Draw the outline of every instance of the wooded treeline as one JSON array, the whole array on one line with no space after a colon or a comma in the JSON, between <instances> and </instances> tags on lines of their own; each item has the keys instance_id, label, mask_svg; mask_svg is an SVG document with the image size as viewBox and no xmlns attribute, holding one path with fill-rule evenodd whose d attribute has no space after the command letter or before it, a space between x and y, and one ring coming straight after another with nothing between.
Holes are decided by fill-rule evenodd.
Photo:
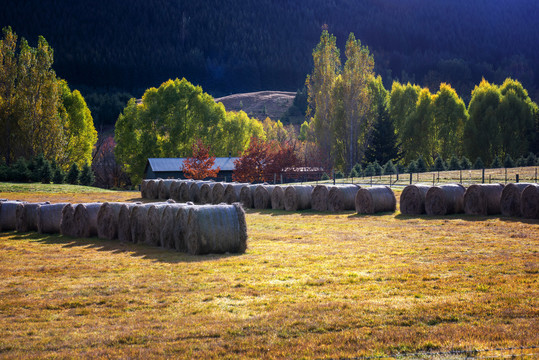
<instances>
[{"instance_id":1,"label":"wooded treeline","mask_svg":"<svg viewBox=\"0 0 539 360\"><path fill-rule=\"evenodd\" d=\"M81 90L89 104L97 124L113 124L122 107L114 100L105 99L103 94L125 100L127 92L139 98L145 89L170 79L185 77L214 96L264 89L295 90L303 86L305 76L312 68L311 50L317 43L322 26L337 36L338 47L343 48L348 35L351 31L368 46L375 59L375 72L381 75L387 89L396 80L414 83L436 90L441 82L450 83L465 102L469 102L472 89L484 78L491 83L502 84L507 77L520 79L534 101L538 102L539 74L535 66L539 61L539 33L537 26L538 2L529 0L425 1L421 0L379 1L331 0L290 1L250 0L227 2L215 0L199 1L176 1L168 0L119 2L9 0L3 4L0 14L0 27L10 25L22 36L31 40L42 34L57 52L55 70L73 86ZM111 106L115 109L116 116L108 113Z\"/></svg>"},{"instance_id":2,"label":"wooded treeline","mask_svg":"<svg viewBox=\"0 0 539 360\"><path fill-rule=\"evenodd\" d=\"M450 84L442 83L436 93L431 93L429 88L409 83L404 84L394 81L390 90L386 90L380 76L375 77L372 58L368 50L350 33L345 50L345 63L341 65L341 57L335 36L323 31L319 42L313 51L314 67L306 80L309 106L308 115L311 119L301 124L300 139L315 143L320 152L320 166L326 169L337 169L349 173L356 164L377 161L384 164L388 161L407 165L421 156L427 167L432 167L437 159L465 156L472 159L480 158L489 165L495 158L520 157L539 151L539 108L530 98L527 91L519 81L508 78L500 85L492 84L484 79L474 87L468 106Z\"/></svg>"},{"instance_id":3,"label":"wooded treeline","mask_svg":"<svg viewBox=\"0 0 539 360\"><path fill-rule=\"evenodd\" d=\"M20 158L29 159L42 155L47 161L52 161L65 171L70 165L76 164L80 167L91 164L92 158L92 151L97 140L97 135L91 114L84 99L78 90L71 91L66 81L57 77L53 67L53 50L44 38L40 36L36 47L32 47L25 39L21 39L7 26L0 41L0 164L10 165Z\"/></svg>"}]
</instances>

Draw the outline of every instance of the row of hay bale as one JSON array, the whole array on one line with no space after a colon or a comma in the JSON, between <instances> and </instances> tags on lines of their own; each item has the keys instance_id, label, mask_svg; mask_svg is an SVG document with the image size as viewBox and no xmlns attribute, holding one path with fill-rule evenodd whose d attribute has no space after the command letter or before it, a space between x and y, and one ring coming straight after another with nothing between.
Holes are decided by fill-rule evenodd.
<instances>
[{"instance_id":1,"label":"row of hay bale","mask_svg":"<svg viewBox=\"0 0 539 360\"><path fill-rule=\"evenodd\" d=\"M198 205L191 203L178 203L170 201L144 204L140 203L83 203L79 204L61 203L56 204L44 203L30 203L19 201L0 202L0 231L16 230L21 232L36 231L40 233L55 234L76 237L95 237L111 240L117 239L124 242L141 243L187 252L195 255L211 253L244 253L247 246L247 229L244 211L240 204Z\"/></svg>"},{"instance_id":2,"label":"row of hay bale","mask_svg":"<svg viewBox=\"0 0 539 360\"><path fill-rule=\"evenodd\" d=\"M381 212L395 211L396 205L396 199L392 190L386 186L380 186L368 188L362 188L357 185L339 185L335 186L325 185L291 185L287 186L261 184L257 185L244 185L240 191L240 201L246 208L294 211L310 209L334 212L354 210L362 214L370 214Z\"/></svg>"},{"instance_id":3,"label":"row of hay bale","mask_svg":"<svg viewBox=\"0 0 539 360\"><path fill-rule=\"evenodd\" d=\"M539 219L539 185L528 183L511 183L506 185L500 184L474 184L467 188L459 184L450 184L437 186L419 185L409 185L403 190L400 200L400 210L402 214L417 215L423 214L434 215L444 215L464 213L471 215L493 215L500 214L504 216Z\"/></svg>"},{"instance_id":4,"label":"row of hay bale","mask_svg":"<svg viewBox=\"0 0 539 360\"><path fill-rule=\"evenodd\" d=\"M223 203L232 204L239 201L241 188L250 184L236 183L229 183L199 180L178 180L170 179L164 180L160 179L143 180L141 184L141 197L145 199L149 199L153 200L157 199L162 200L171 199L178 202L191 202L199 204L219 204Z\"/></svg>"}]
</instances>

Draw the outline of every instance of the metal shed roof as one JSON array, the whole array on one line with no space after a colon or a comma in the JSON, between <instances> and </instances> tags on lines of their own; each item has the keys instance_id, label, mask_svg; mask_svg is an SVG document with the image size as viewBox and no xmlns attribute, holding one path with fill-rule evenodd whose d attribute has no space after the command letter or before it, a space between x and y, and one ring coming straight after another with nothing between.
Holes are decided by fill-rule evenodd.
<instances>
[{"instance_id":1,"label":"metal shed roof","mask_svg":"<svg viewBox=\"0 0 539 360\"><path fill-rule=\"evenodd\" d=\"M151 169L155 172L164 172L183 171L183 163L188 158L148 158L148 162ZM235 157L216 157L212 169L219 167L221 171L231 171L235 170L234 161L239 158Z\"/></svg>"}]
</instances>

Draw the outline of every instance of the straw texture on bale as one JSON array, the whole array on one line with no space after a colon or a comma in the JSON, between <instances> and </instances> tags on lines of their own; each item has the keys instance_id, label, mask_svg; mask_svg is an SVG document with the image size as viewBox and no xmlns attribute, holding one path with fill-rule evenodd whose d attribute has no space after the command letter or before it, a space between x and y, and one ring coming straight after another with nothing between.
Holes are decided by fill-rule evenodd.
<instances>
[{"instance_id":1,"label":"straw texture on bale","mask_svg":"<svg viewBox=\"0 0 539 360\"><path fill-rule=\"evenodd\" d=\"M189 191L189 197L188 201L191 201L195 203L200 203L201 201L200 194L202 185L210 183L210 181L202 181L198 180L191 183L190 182Z\"/></svg>"},{"instance_id":2,"label":"straw texture on bale","mask_svg":"<svg viewBox=\"0 0 539 360\"><path fill-rule=\"evenodd\" d=\"M505 186L502 192L500 202L500 206L501 214L505 216L515 217L519 217L522 215L521 210L521 197L522 193L527 186L532 185L529 183L510 183Z\"/></svg>"},{"instance_id":3,"label":"straw texture on bale","mask_svg":"<svg viewBox=\"0 0 539 360\"><path fill-rule=\"evenodd\" d=\"M539 219L539 184L530 184L522 191L520 204L521 206L521 213L523 217L528 218L535 219Z\"/></svg>"},{"instance_id":4,"label":"straw texture on bale","mask_svg":"<svg viewBox=\"0 0 539 360\"><path fill-rule=\"evenodd\" d=\"M24 203L20 201L5 201L0 203L0 231L7 231L16 230L17 222L16 210L18 205Z\"/></svg>"},{"instance_id":5,"label":"straw texture on bale","mask_svg":"<svg viewBox=\"0 0 539 360\"><path fill-rule=\"evenodd\" d=\"M329 189L328 198L328 210L332 212L336 212L350 210L355 210L355 197L360 188L358 185L346 185L342 186L334 186Z\"/></svg>"},{"instance_id":6,"label":"straw texture on bale","mask_svg":"<svg viewBox=\"0 0 539 360\"><path fill-rule=\"evenodd\" d=\"M271 209L271 194L276 186L274 185L260 185L255 188L254 198L253 201L253 205L255 209Z\"/></svg>"},{"instance_id":7,"label":"straw texture on bale","mask_svg":"<svg viewBox=\"0 0 539 360\"><path fill-rule=\"evenodd\" d=\"M180 201L180 186L182 182L182 180L175 180L171 183L170 188L170 194L169 198L179 202Z\"/></svg>"},{"instance_id":8,"label":"straw texture on bale","mask_svg":"<svg viewBox=\"0 0 539 360\"><path fill-rule=\"evenodd\" d=\"M60 233L60 226L62 219L62 210L69 203L57 203L55 204L47 204L38 206L37 220L37 224L38 232L43 234L46 233L51 234L55 234Z\"/></svg>"},{"instance_id":9,"label":"straw texture on bale","mask_svg":"<svg viewBox=\"0 0 539 360\"><path fill-rule=\"evenodd\" d=\"M157 199L158 197L158 188L160 179L156 180L152 180L154 179L151 180L150 179L146 185L146 189L147 199Z\"/></svg>"},{"instance_id":10,"label":"straw texture on bale","mask_svg":"<svg viewBox=\"0 0 539 360\"><path fill-rule=\"evenodd\" d=\"M16 208L16 230L20 232L37 231L37 218L38 206L46 204L51 204L48 202L44 202L42 203L19 203Z\"/></svg>"},{"instance_id":11,"label":"straw texture on bale","mask_svg":"<svg viewBox=\"0 0 539 360\"><path fill-rule=\"evenodd\" d=\"M418 215L426 213L425 206L426 195L431 186L425 185L415 184L417 185L410 185L406 186L401 194L400 201L400 213L407 215Z\"/></svg>"},{"instance_id":12,"label":"straw texture on bale","mask_svg":"<svg viewBox=\"0 0 539 360\"><path fill-rule=\"evenodd\" d=\"M176 246L175 238L181 236L177 234L179 231L183 240L183 228L182 224L177 219L179 210L185 207L195 205L192 203L179 203L177 204L169 204L163 212L161 220L160 238L160 242L161 246L167 249L175 249L179 251L181 249ZM182 250L185 251L185 248Z\"/></svg>"},{"instance_id":13,"label":"straw texture on bale","mask_svg":"<svg viewBox=\"0 0 539 360\"><path fill-rule=\"evenodd\" d=\"M466 190L465 187L459 184L448 184L444 185L431 187L427 192L425 202L425 210L428 215L445 215L462 213L464 209L464 195Z\"/></svg>"},{"instance_id":14,"label":"straw texture on bale","mask_svg":"<svg viewBox=\"0 0 539 360\"><path fill-rule=\"evenodd\" d=\"M162 200L166 200L170 198L171 198L171 194L170 189L172 185L176 180L172 179L167 179L165 180L161 180L158 185L158 198Z\"/></svg>"},{"instance_id":15,"label":"straw texture on bale","mask_svg":"<svg viewBox=\"0 0 539 360\"><path fill-rule=\"evenodd\" d=\"M501 196L504 186L501 184L474 184L467 189L464 198L464 209L466 214L473 215L483 215L483 216L496 214L500 214L501 212L500 204Z\"/></svg>"},{"instance_id":16,"label":"straw texture on bale","mask_svg":"<svg viewBox=\"0 0 539 360\"><path fill-rule=\"evenodd\" d=\"M139 203L125 203L120 206L120 211L118 217L118 240L122 242L132 242L131 223L131 215L134 208L141 205L140 201Z\"/></svg>"},{"instance_id":17,"label":"straw texture on bale","mask_svg":"<svg viewBox=\"0 0 539 360\"><path fill-rule=\"evenodd\" d=\"M118 232L119 216L122 205L127 203L113 202L106 202L101 205L97 217L97 236L102 239L106 239L111 240L118 238Z\"/></svg>"},{"instance_id":18,"label":"straw texture on bale","mask_svg":"<svg viewBox=\"0 0 539 360\"><path fill-rule=\"evenodd\" d=\"M155 204L140 204L142 205L135 206L132 210L130 216L131 240L134 243L146 243L146 230L147 226L148 212L151 206L155 206Z\"/></svg>"},{"instance_id":19,"label":"straw texture on bale","mask_svg":"<svg viewBox=\"0 0 539 360\"><path fill-rule=\"evenodd\" d=\"M273 190L271 194L271 205L273 210L284 210L285 208L284 201L284 197L285 187L277 185Z\"/></svg>"},{"instance_id":20,"label":"straw texture on bale","mask_svg":"<svg viewBox=\"0 0 539 360\"><path fill-rule=\"evenodd\" d=\"M245 208L253 208L254 204L254 193L256 190L257 185L249 185L242 187L240 193L240 201Z\"/></svg>"},{"instance_id":21,"label":"straw texture on bale","mask_svg":"<svg viewBox=\"0 0 539 360\"><path fill-rule=\"evenodd\" d=\"M293 185L286 188L284 192L284 206L286 211L295 211L309 209L311 208L311 195L313 190L312 186L308 185Z\"/></svg>"},{"instance_id":22,"label":"straw texture on bale","mask_svg":"<svg viewBox=\"0 0 539 360\"><path fill-rule=\"evenodd\" d=\"M190 196L190 187L194 181L190 180L191 181L182 181L179 187L179 199L176 201L184 202L191 201Z\"/></svg>"},{"instance_id":23,"label":"straw texture on bale","mask_svg":"<svg viewBox=\"0 0 539 360\"><path fill-rule=\"evenodd\" d=\"M396 207L396 198L392 190L387 186L376 186L369 188L362 188L358 190L355 200L355 207L357 212L361 214L372 214L380 212L384 212L395 211Z\"/></svg>"},{"instance_id":24,"label":"straw texture on bale","mask_svg":"<svg viewBox=\"0 0 539 360\"><path fill-rule=\"evenodd\" d=\"M77 232L77 237L87 238L97 236L97 224L98 214L101 207L103 203L87 203L83 204L80 204L76 206L74 215Z\"/></svg>"},{"instance_id":25,"label":"straw texture on bale","mask_svg":"<svg viewBox=\"0 0 539 360\"><path fill-rule=\"evenodd\" d=\"M62 210L62 217L60 225L60 233L65 236L77 237L77 230L75 220L75 209L78 204L74 204L68 203Z\"/></svg>"},{"instance_id":26,"label":"straw texture on bale","mask_svg":"<svg viewBox=\"0 0 539 360\"><path fill-rule=\"evenodd\" d=\"M205 183L201 185L200 190L200 203L203 204L210 204L213 202L212 193L213 189L217 183L213 182L211 183Z\"/></svg>"},{"instance_id":27,"label":"straw texture on bale","mask_svg":"<svg viewBox=\"0 0 539 360\"><path fill-rule=\"evenodd\" d=\"M328 198L330 189L334 186L321 184L314 186L311 196L311 206L313 210L320 211L328 211Z\"/></svg>"},{"instance_id":28,"label":"straw texture on bale","mask_svg":"<svg viewBox=\"0 0 539 360\"><path fill-rule=\"evenodd\" d=\"M171 205L171 203L160 203L158 204L154 204L149 207L148 212L146 226L146 232L145 243L151 245L157 246L161 246L161 237L162 217L165 209Z\"/></svg>"},{"instance_id":29,"label":"straw texture on bale","mask_svg":"<svg viewBox=\"0 0 539 360\"><path fill-rule=\"evenodd\" d=\"M187 245L187 251L191 254L196 255L212 253L244 253L247 247L247 229L244 212L240 204L236 203L232 205L221 205L189 207L188 216L185 232L185 241Z\"/></svg>"},{"instance_id":30,"label":"straw texture on bale","mask_svg":"<svg viewBox=\"0 0 539 360\"><path fill-rule=\"evenodd\" d=\"M236 202L240 202L240 197L241 189L246 186L250 185L246 183L231 183L233 184L229 184L225 187L224 198L224 202L231 204Z\"/></svg>"},{"instance_id":31,"label":"straw texture on bale","mask_svg":"<svg viewBox=\"0 0 539 360\"><path fill-rule=\"evenodd\" d=\"M140 189L141 193L141 197L144 198L148 198L147 188L148 182L151 180L145 179L141 181Z\"/></svg>"},{"instance_id":32,"label":"straw texture on bale","mask_svg":"<svg viewBox=\"0 0 539 360\"><path fill-rule=\"evenodd\" d=\"M218 182L213 186L212 191L211 197L213 205L214 204L219 204L224 202L224 195L226 183Z\"/></svg>"}]
</instances>

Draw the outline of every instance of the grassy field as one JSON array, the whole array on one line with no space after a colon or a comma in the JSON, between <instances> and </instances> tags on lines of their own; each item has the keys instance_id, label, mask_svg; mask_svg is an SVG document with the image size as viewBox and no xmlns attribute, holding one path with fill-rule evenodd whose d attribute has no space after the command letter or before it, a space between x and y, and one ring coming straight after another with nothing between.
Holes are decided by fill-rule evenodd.
<instances>
[{"instance_id":1,"label":"grassy field","mask_svg":"<svg viewBox=\"0 0 539 360\"><path fill-rule=\"evenodd\" d=\"M249 246L246 254L193 256L145 246L108 241L12 232L0 234L0 358L59 357L64 358L335 358L390 355L406 352L432 352L539 346L539 221L494 217L451 216L438 218L404 216L397 213L362 217L353 213L326 214L309 211L290 213L279 211L247 211ZM50 193L38 188L38 192L0 192L0 198L61 201L134 200L140 195L136 192ZM531 356L537 348L515 351Z\"/></svg>"}]
</instances>

